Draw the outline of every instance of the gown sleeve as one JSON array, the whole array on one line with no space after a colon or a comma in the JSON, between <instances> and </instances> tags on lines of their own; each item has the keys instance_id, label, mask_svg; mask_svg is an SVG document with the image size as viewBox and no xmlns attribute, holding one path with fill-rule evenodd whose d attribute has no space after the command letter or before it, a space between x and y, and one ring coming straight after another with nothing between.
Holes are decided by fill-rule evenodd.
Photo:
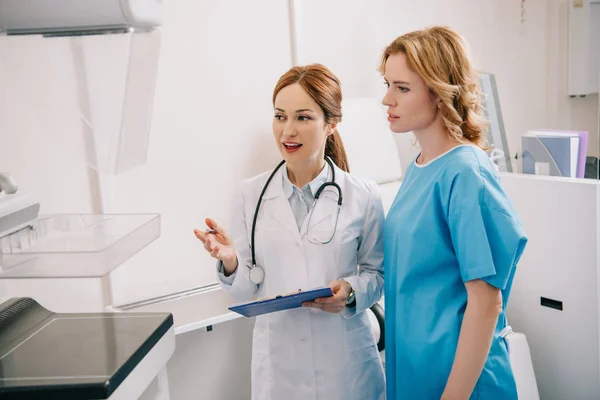
<instances>
[{"instance_id":1,"label":"gown sleeve","mask_svg":"<svg viewBox=\"0 0 600 400\"><path fill-rule=\"evenodd\" d=\"M463 282L480 279L499 289L505 289L525 248L527 238L520 221L510 201L501 186L499 178L490 171L466 170L457 175L453 183L450 197L448 223L453 246L459 265Z\"/></svg>"}]
</instances>

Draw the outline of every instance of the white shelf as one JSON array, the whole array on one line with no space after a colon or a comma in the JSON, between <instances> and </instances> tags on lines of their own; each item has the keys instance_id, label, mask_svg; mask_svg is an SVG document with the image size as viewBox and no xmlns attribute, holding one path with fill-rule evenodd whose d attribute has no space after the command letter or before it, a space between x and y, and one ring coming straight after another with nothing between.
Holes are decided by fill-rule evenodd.
<instances>
[{"instance_id":1,"label":"white shelf","mask_svg":"<svg viewBox=\"0 0 600 400\"><path fill-rule=\"evenodd\" d=\"M580 178L564 177L544 175L540 175L519 173L500 172L499 175L502 178L507 177L510 179L515 179L535 181L546 181L565 182L566 184L589 185L597 185L599 181L594 179Z\"/></svg>"},{"instance_id":2,"label":"white shelf","mask_svg":"<svg viewBox=\"0 0 600 400\"><path fill-rule=\"evenodd\" d=\"M27 228L4 237L0 238L0 279L47 278L98 278L106 275L160 236L160 214L59 214L39 217L32 229Z\"/></svg>"},{"instance_id":3,"label":"white shelf","mask_svg":"<svg viewBox=\"0 0 600 400\"><path fill-rule=\"evenodd\" d=\"M236 302L231 296L220 288L219 284L213 284L169 295L130 304L114 307L114 311L133 312L169 312L173 314L175 334L177 335L200 329L204 329L210 326L236 319L242 316L227 309Z\"/></svg>"}]
</instances>

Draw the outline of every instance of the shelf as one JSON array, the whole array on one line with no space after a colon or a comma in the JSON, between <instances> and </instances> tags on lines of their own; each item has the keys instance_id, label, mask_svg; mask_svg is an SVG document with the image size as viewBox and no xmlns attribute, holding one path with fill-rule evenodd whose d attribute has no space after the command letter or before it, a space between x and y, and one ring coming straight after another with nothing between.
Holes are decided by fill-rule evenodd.
<instances>
[{"instance_id":1,"label":"shelf","mask_svg":"<svg viewBox=\"0 0 600 400\"><path fill-rule=\"evenodd\" d=\"M242 316L227 309L236 302L228 293L221 289L219 284L213 284L188 290L143 301L115 307L114 311L133 312L168 312L173 314L174 320L174 330L177 335L200 329L242 317Z\"/></svg>"},{"instance_id":2,"label":"shelf","mask_svg":"<svg viewBox=\"0 0 600 400\"><path fill-rule=\"evenodd\" d=\"M59 214L58 215L40 216L33 228L27 228L0 239L0 279L47 278L85 278L103 277L156 239L160 236L160 214Z\"/></svg>"}]
</instances>

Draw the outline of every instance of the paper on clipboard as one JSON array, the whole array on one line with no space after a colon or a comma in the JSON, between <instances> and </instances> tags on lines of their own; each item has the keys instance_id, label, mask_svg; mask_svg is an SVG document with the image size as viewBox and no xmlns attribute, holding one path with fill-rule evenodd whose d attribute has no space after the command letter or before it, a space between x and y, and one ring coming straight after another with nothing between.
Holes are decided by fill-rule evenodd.
<instances>
[{"instance_id":1,"label":"paper on clipboard","mask_svg":"<svg viewBox=\"0 0 600 400\"><path fill-rule=\"evenodd\" d=\"M305 291L299 290L291 293L263 298L250 302L238 304L228 308L228 309L247 317L253 317L259 315L301 307L303 302L313 301L318 298L334 296L330 287L323 287Z\"/></svg>"}]
</instances>

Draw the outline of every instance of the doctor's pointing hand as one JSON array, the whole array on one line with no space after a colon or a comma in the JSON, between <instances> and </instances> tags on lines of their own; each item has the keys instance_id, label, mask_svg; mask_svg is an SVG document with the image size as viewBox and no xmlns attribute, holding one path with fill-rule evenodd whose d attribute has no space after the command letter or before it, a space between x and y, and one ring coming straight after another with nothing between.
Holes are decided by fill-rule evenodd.
<instances>
[{"instance_id":1,"label":"doctor's pointing hand","mask_svg":"<svg viewBox=\"0 0 600 400\"><path fill-rule=\"evenodd\" d=\"M207 218L205 222L209 229L213 230L214 234L208 231L204 232L198 230L194 230L195 235L203 244L207 252L209 252L212 257L222 262L227 277L236 271L238 264L237 255L233 241L229 236L214 220Z\"/></svg>"}]
</instances>

